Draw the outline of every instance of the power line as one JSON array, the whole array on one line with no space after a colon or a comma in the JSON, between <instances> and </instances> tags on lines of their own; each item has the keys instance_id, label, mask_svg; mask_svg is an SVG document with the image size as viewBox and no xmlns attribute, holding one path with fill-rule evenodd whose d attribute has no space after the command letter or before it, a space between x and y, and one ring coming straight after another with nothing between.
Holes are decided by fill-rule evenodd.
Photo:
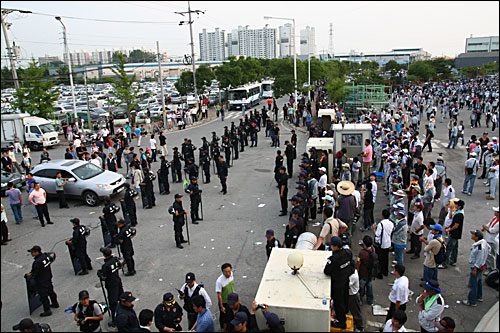
<instances>
[{"instance_id":1,"label":"power line","mask_svg":"<svg viewBox=\"0 0 500 333\"><path fill-rule=\"evenodd\" d=\"M29 13L31 14L54 17L57 16L62 18L80 20L99 22L118 23L144 24L177 24L177 22L172 21L170 22L166 21L160 22L162 21L128 21L118 20L98 19L84 18L71 16L67 16L52 14L33 12ZM1 8L3 9L1 10L13 10L11 9Z\"/></svg>"}]
</instances>

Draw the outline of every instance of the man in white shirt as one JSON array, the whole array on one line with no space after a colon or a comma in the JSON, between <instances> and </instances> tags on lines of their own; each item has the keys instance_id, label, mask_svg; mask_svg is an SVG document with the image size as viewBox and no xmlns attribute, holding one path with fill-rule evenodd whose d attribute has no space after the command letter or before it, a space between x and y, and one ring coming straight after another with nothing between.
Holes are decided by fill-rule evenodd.
<instances>
[{"instance_id":1,"label":"man in white shirt","mask_svg":"<svg viewBox=\"0 0 500 333\"><path fill-rule=\"evenodd\" d=\"M420 255L422 244L419 238L423 235L425 226L424 225L424 216L422 211L423 207L421 203L415 204L415 211L413 220L411 225L410 232L411 230L410 243L411 241L410 251L406 252L409 254L412 253L413 255L410 259L416 259L420 257Z\"/></svg>"},{"instance_id":2,"label":"man in white shirt","mask_svg":"<svg viewBox=\"0 0 500 333\"><path fill-rule=\"evenodd\" d=\"M389 210L385 209L382 212L382 221L372 226L375 236L375 244L379 244L375 246L377 255L378 255L380 267L380 274L378 278L383 278L383 275L388 276L389 254L389 250L391 246L391 235L394 228L394 224L389 219L390 214Z\"/></svg>"},{"instance_id":3,"label":"man in white shirt","mask_svg":"<svg viewBox=\"0 0 500 333\"><path fill-rule=\"evenodd\" d=\"M405 269L404 265L396 264L393 273L396 279L395 280L389 295L388 297L391 303L386 317L386 321L391 319L394 311L398 310L405 311L408 300L409 292L409 280L405 275L404 277Z\"/></svg>"},{"instance_id":4,"label":"man in white shirt","mask_svg":"<svg viewBox=\"0 0 500 333\"><path fill-rule=\"evenodd\" d=\"M376 201L376 199L378 188L376 181L376 175L372 173L371 175L370 173L370 181L372 185L373 203L377 202Z\"/></svg>"},{"instance_id":5,"label":"man in white shirt","mask_svg":"<svg viewBox=\"0 0 500 333\"><path fill-rule=\"evenodd\" d=\"M92 159L90 160L90 164L91 163L100 168L102 168L102 161L100 157L95 153L92 155Z\"/></svg>"},{"instance_id":6,"label":"man in white shirt","mask_svg":"<svg viewBox=\"0 0 500 333\"><path fill-rule=\"evenodd\" d=\"M490 252L489 252L485 267L487 271L491 271L494 267L495 255L497 251L497 245L495 239L499 233L499 207L493 207L494 215L493 219L487 224L484 224L481 231L484 233L484 238L490 246ZM489 274L486 271L485 274Z\"/></svg>"},{"instance_id":7,"label":"man in white shirt","mask_svg":"<svg viewBox=\"0 0 500 333\"><path fill-rule=\"evenodd\" d=\"M327 181L326 168L322 167L319 168L320 175L321 175L318 183L319 193L319 197L322 198L325 196L325 188L327 184ZM323 203L320 199L320 210L321 210L323 206Z\"/></svg>"},{"instance_id":8,"label":"man in white shirt","mask_svg":"<svg viewBox=\"0 0 500 333\"><path fill-rule=\"evenodd\" d=\"M407 317L405 312L400 310L398 310L393 313L391 320L386 321L383 331L384 332L407 332L407 330L404 326L407 320Z\"/></svg>"},{"instance_id":9,"label":"man in white shirt","mask_svg":"<svg viewBox=\"0 0 500 333\"><path fill-rule=\"evenodd\" d=\"M187 312L188 318L188 327L193 327L195 322L197 318L197 314L194 310L191 301L191 299L197 295L202 296L205 300L206 304L206 308L209 308L212 304L211 300L204 287L196 283L196 279L194 273L186 273L185 283L181 286L179 293L181 299L184 299L184 304L183 309Z\"/></svg>"},{"instance_id":10,"label":"man in white shirt","mask_svg":"<svg viewBox=\"0 0 500 333\"><path fill-rule=\"evenodd\" d=\"M355 265L351 265L353 272L349 277L349 289L348 308L353 316L354 325L357 330L362 331L364 330L363 318L361 312L360 304L359 285L359 277L358 272L355 268Z\"/></svg>"}]
</instances>

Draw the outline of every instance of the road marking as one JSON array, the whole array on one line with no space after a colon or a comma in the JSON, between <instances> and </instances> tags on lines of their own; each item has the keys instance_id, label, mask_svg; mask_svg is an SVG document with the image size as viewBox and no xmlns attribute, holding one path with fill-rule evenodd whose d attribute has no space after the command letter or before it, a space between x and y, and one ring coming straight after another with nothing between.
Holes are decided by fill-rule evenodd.
<instances>
[{"instance_id":1,"label":"road marking","mask_svg":"<svg viewBox=\"0 0 500 333\"><path fill-rule=\"evenodd\" d=\"M259 203L258 208L261 208L265 206L267 204L260 204ZM260 199L259 197L258 199Z\"/></svg>"},{"instance_id":2,"label":"road marking","mask_svg":"<svg viewBox=\"0 0 500 333\"><path fill-rule=\"evenodd\" d=\"M22 268L24 267L18 264L14 263L4 260L3 259L3 263L14 266L18 268Z\"/></svg>"}]
</instances>

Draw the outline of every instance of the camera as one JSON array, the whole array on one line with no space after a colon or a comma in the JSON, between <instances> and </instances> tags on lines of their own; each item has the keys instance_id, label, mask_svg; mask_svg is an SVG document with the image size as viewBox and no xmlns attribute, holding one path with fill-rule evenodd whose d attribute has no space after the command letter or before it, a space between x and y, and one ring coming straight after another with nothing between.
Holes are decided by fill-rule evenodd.
<instances>
[{"instance_id":1,"label":"camera","mask_svg":"<svg viewBox=\"0 0 500 333\"><path fill-rule=\"evenodd\" d=\"M257 304L256 309L260 309L264 310L267 308L265 306L261 304Z\"/></svg>"}]
</instances>

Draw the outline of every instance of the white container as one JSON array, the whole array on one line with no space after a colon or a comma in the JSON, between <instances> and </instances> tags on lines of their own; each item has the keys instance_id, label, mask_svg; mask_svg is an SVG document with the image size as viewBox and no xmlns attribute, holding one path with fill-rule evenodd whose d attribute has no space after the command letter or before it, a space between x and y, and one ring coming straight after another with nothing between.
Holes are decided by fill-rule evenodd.
<instances>
[{"instance_id":1,"label":"white container","mask_svg":"<svg viewBox=\"0 0 500 333\"><path fill-rule=\"evenodd\" d=\"M268 311L276 313L280 319L284 323L284 327L287 332L330 332L330 302L331 278L325 275L323 271L331 252L280 248L275 248L272 252L264 272L255 300L260 304L267 304L269 307ZM294 251L300 252L304 258L304 264L296 275L292 275L292 271L287 264L287 256ZM265 319L261 311L256 311L257 322L260 329L265 329ZM322 304L325 297L328 304Z\"/></svg>"}]
</instances>

